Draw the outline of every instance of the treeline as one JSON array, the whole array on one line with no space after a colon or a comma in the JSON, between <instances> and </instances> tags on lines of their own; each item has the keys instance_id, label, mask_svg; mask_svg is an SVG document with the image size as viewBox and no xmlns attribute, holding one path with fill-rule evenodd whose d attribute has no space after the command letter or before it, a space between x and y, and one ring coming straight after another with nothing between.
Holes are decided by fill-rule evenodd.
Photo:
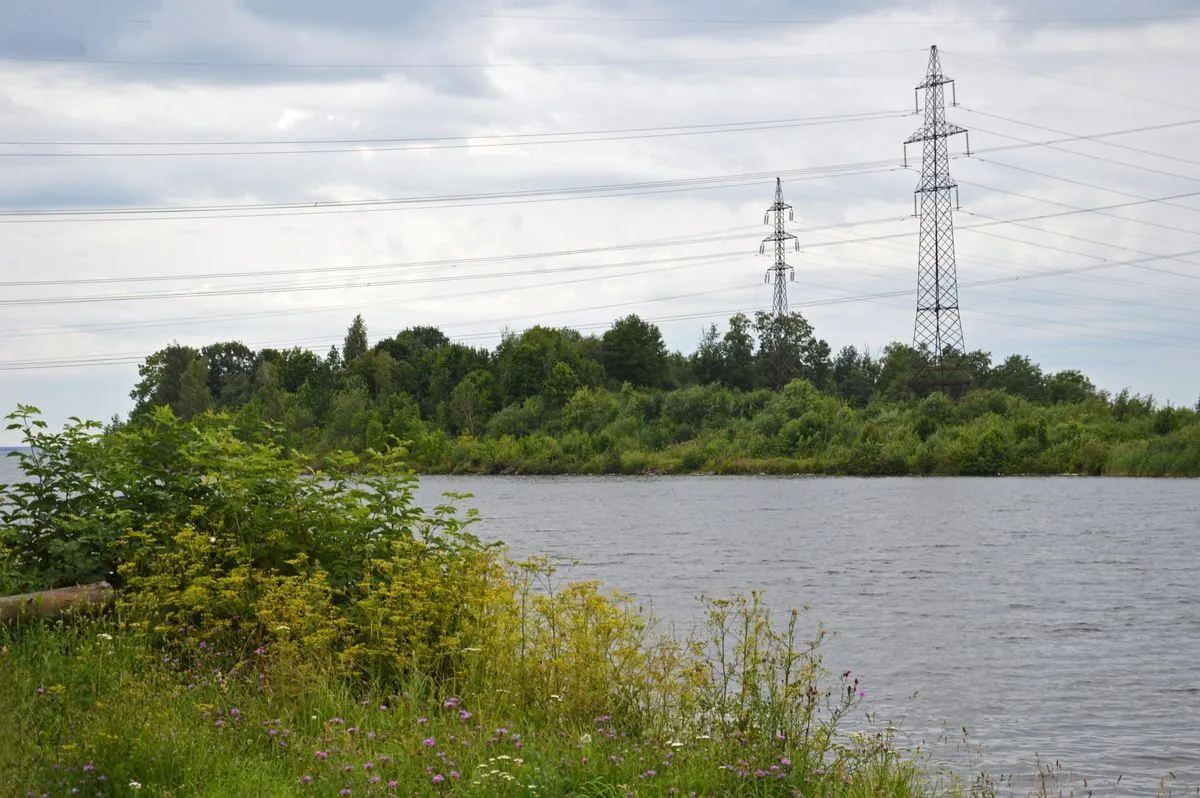
<instances>
[{"instance_id":1,"label":"treeline","mask_svg":"<svg viewBox=\"0 0 1200 798\"><path fill-rule=\"evenodd\" d=\"M253 350L236 340L197 348L171 344L141 364L129 424L165 404L183 419L211 411L231 413L247 439L269 438L290 450L314 452L385 450L403 441L413 466L426 473L633 473L660 472L882 474L1058 474L1200 475L1200 409L1157 404L1152 397L1099 391L1085 375L1073 370L1046 373L1026 356L1013 355L996 364L983 350L963 353L952 390L931 383L929 354L895 342L876 356L848 345L835 354L799 312L781 316L732 316L723 331L711 325L692 354L668 351L658 328L633 314L617 320L600 336L540 325L504 337L494 350L454 343L437 327L417 326L371 343L361 315L324 357L302 348Z\"/></svg>"}]
</instances>

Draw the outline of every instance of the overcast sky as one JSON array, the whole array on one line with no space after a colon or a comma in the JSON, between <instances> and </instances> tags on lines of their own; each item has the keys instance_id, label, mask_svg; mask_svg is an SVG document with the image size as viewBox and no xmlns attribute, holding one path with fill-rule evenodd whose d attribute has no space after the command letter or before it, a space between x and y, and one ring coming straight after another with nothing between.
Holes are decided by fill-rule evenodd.
<instances>
[{"instance_id":1,"label":"overcast sky","mask_svg":"<svg viewBox=\"0 0 1200 798\"><path fill-rule=\"evenodd\" d=\"M912 212L920 151L903 168L903 141L919 127L913 97L935 43L961 103L948 117L969 130L973 157L952 160L962 208L955 219L964 334L968 348L1029 355L1046 369L1080 368L1106 390L1132 389L1180 405L1200 397L1200 158L1194 145L1200 128L1200 14L1189 0L914 3L745 0L739 9L719 0L549 3L532 0L119 0L11 0L0 35L0 307L0 405L36 404L56 423L70 415L102 420L128 411L138 361L173 340L198 346L218 340L327 350L361 311L372 342L413 324L437 324L456 340L493 347L502 332L540 322L601 332L615 317L633 312L660 323L670 348L691 352L705 325L771 305L759 245L777 174L796 215L791 301L835 348L912 340L917 231Z\"/></svg>"}]
</instances>

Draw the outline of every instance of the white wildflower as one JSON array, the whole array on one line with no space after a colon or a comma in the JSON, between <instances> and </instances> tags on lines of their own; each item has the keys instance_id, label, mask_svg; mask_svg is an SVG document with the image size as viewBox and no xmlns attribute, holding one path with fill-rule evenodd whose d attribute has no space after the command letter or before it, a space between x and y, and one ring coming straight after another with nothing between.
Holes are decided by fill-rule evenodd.
<instances>
[{"instance_id":1,"label":"white wildflower","mask_svg":"<svg viewBox=\"0 0 1200 798\"><path fill-rule=\"evenodd\" d=\"M142 784L136 781L132 781L128 784L130 788L136 790L142 788Z\"/></svg>"},{"instance_id":2,"label":"white wildflower","mask_svg":"<svg viewBox=\"0 0 1200 798\"><path fill-rule=\"evenodd\" d=\"M113 640L113 635L106 633L98 633L98 638L102 640L109 641Z\"/></svg>"}]
</instances>

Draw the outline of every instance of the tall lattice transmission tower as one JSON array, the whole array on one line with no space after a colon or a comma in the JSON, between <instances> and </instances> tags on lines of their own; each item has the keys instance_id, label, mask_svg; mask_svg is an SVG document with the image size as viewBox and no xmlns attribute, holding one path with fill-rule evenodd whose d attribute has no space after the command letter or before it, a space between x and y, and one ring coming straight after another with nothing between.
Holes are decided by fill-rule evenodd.
<instances>
[{"instance_id":1,"label":"tall lattice transmission tower","mask_svg":"<svg viewBox=\"0 0 1200 798\"><path fill-rule=\"evenodd\" d=\"M957 206L957 186L950 174L948 141L951 136L968 133L964 128L945 120L945 85L951 85L952 105L957 105L954 81L943 74L938 47L931 46L926 78L916 88L917 94L924 90L924 125L905 141L905 163L907 167L907 145L919 142L923 144L920 180L914 196L914 209L920 219L917 298L913 346L926 354L928 361L918 378L931 381L936 389L956 392L965 388L969 378L965 365L965 349L958 299L951 193Z\"/></svg>"},{"instance_id":2,"label":"tall lattice transmission tower","mask_svg":"<svg viewBox=\"0 0 1200 798\"><path fill-rule=\"evenodd\" d=\"M794 221L794 213L792 207L784 202L781 182L777 177L774 203L769 207L764 217L764 223L774 227L774 232L764 239L760 247L760 254L764 254L768 243L774 243L775 262L766 272L767 282L774 276L773 315L778 319L788 314L787 282L789 277L794 282L794 269L786 263L786 246L788 241L794 242L796 251L799 251L799 243L795 235L787 232L785 228L785 211L787 215L786 221Z\"/></svg>"}]
</instances>

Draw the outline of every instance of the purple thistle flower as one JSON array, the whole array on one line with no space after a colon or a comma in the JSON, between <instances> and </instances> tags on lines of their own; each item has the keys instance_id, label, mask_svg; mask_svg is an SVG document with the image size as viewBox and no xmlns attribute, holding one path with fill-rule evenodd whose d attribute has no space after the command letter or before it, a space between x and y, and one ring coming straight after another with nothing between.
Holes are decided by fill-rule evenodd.
<instances>
[{"instance_id":1,"label":"purple thistle flower","mask_svg":"<svg viewBox=\"0 0 1200 798\"><path fill-rule=\"evenodd\" d=\"M309 775L305 775L300 779L301 783L307 784L312 782L312 777Z\"/></svg>"},{"instance_id":2,"label":"purple thistle flower","mask_svg":"<svg viewBox=\"0 0 1200 798\"><path fill-rule=\"evenodd\" d=\"M780 759L780 765L785 768L792 767L792 762L788 757L784 757Z\"/></svg>"},{"instance_id":3,"label":"purple thistle flower","mask_svg":"<svg viewBox=\"0 0 1200 798\"><path fill-rule=\"evenodd\" d=\"M464 709L459 711L460 720L467 720L472 716L470 712Z\"/></svg>"},{"instance_id":4,"label":"purple thistle flower","mask_svg":"<svg viewBox=\"0 0 1200 798\"><path fill-rule=\"evenodd\" d=\"M460 703L460 699L456 697L451 697L444 702L443 705L444 708L449 709L455 707Z\"/></svg>"},{"instance_id":5,"label":"purple thistle flower","mask_svg":"<svg viewBox=\"0 0 1200 798\"><path fill-rule=\"evenodd\" d=\"M254 654L260 656L264 654L265 654L265 648L260 646L254 650Z\"/></svg>"},{"instance_id":6,"label":"purple thistle flower","mask_svg":"<svg viewBox=\"0 0 1200 798\"><path fill-rule=\"evenodd\" d=\"M454 770L453 770L449 773L449 777L452 779L456 779L460 778L460 775L458 771Z\"/></svg>"},{"instance_id":7,"label":"purple thistle flower","mask_svg":"<svg viewBox=\"0 0 1200 798\"><path fill-rule=\"evenodd\" d=\"M395 780L390 780L387 784L388 789L394 790L398 788L398 782Z\"/></svg>"},{"instance_id":8,"label":"purple thistle flower","mask_svg":"<svg viewBox=\"0 0 1200 798\"><path fill-rule=\"evenodd\" d=\"M328 757L328 753L324 751L317 751L315 754L315 758L319 760L326 760Z\"/></svg>"},{"instance_id":9,"label":"purple thistle flower","mask_svg":"<svg viewBox=\"0 0 1200 798\"><path fill-rule=\"evenodd\" d=\"M440 774L434 774L431 779L432 783L437 784L441 784L445 779L444 775Z\"/></svg>"},{"instance_id":10,"label":"purple thistle flower","mask_svg":"<svg viewBox=\"0 0 1200 798\"><path fill-rule=\"evenodd\" d=\"M200 641L199 644L199 648L202 649L206 649L207 645L206 641Z\"/></svg>"},{"instance_id":11,"label":"purple thistle flower","mask_svg":"<svg viewBox=\"0 0 1200 798\"><path fill-rule=\"evenodd\" d=\"M363 764L364 770L368 771L374 768L374 763L369 761Z\"/></svg>"},{"instance_id":12,"label":"purple thistle flower","mask_svg":"<svg viewBox=\"0 0 1200 798\"><path fill-rule=\"evenodd\" d=\"M380 782L381 778L378 776L372 776L368 781L368 783L372 784L376 784Z\"/></svg>"},{"instance_id":13,"label":"purple thistle flower","mask_svg":"<svg viewBox=\"0 0 1200 798\"><path fill-rule=\"evenodd\" d=\"M417 721L418 724L425 724L429 721L426 717L419 717Z\"/></svg>"},{"instance_id":14,"label":"purple thistle flower","mask_svg":"<svg viewBox=\"0 0 1200 798\"><path fill-rule=\"evenodd\" d=\"M423 745L426 747L433 747L436 743L435 738L427 738L423 740Z\"/></svg>"},{"instance_id":15,"label":"purple thistle flower","mask_svg":"<svg viewBox=\"0 0 1200 798\"><path fill-rule=\"evenodd\" d=\"M348 787L342 789L339 793L339 795L350 795L352 790Z\"/></svg>"}]
</instances>

